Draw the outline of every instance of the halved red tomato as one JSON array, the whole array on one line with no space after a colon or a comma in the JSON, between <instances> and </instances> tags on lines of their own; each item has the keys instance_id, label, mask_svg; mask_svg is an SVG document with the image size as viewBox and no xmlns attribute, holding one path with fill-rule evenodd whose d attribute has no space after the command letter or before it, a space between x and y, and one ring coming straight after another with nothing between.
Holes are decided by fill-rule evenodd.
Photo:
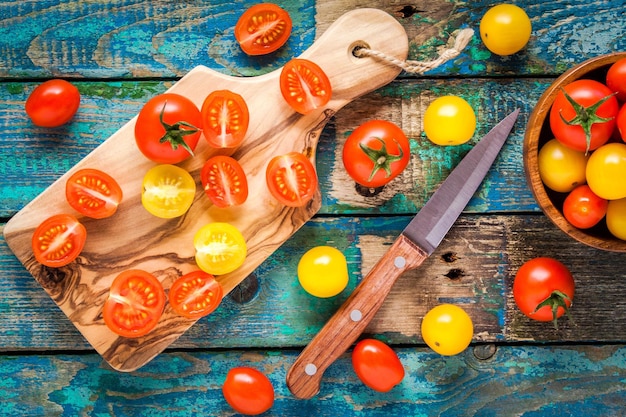
<instances>
[{"instance_id":1,"label":"halved red tomato","mask_svg":"<svg viewBox=\"0 0 626 417\"><path fill-rule=\"evenodd\" d=\"M229 90L217 90L208 95L203 104L201 111L204 129L203 131L206 139L211 146L218 148L232 148L238 146L243 140L247 131L249 122L249 111L246 103L242 96Z\"/></svg>"},{"instance_id":2,"label":"halved red tomato","mask_svg":"<svg viewBox=\"0 0 626 417\"><path fill-rule=\"evenodd\" d=\"M169 301L171 306L176 313L182 316L192 319L198 319L209 314L215 310L221 302L223 295L223 290L220 284L215 280L214 276L202 271L193 271L178 278L172 285L169 291Z\"/></svg>"},{"instance_id":3,"label":"halved red tomato","mask_svg":"<svg viewBox=\"0 0 626 417\"><path fill-rule=\"evenodd\" d=\"M207 195L216 206L222 208L239 205L243 203L247 199L248 193L248 186L246 176L241 166L238 161L231 157L222 155L211 157L205 164L201 172L201 179L203 187Z\"/></svg>"},{"instance_id":4,"label":"halved red tomato","mask_svg":"<svg viewBox=\"0 0 626 417\"><path fill-rule=\"evenodd\" d=\"M286 63L281 72L280 77L280 86L281 92L285 100L293 109L302 114L306 114L324 106L329 102L332 92L332 87L329 79L325 72L314 62L304 59L293 59Z\"/></svg>"},{"instance_id":5,"label":"halved red tomato","mask_svg":"<svg viewBox=\"0 0 626 417\"><path fill-rule=\"evenodd\" d=\"M268 3L261 3L251 7L244 12L239 19L235 27L235 37L244 52L249 55L261 55L270 53L275 51L285 44L291 34L292 26L292 21L287 11L274 4Z\"/></svg>"},{"instance_id":6,"label":"halved red tomato","mask_svg":"<svg viewBox=\"0 0 626 417\"><path fill-rule=\"evenodd\" d=\"M161 283L155 276L148 272L137 269L131 269L120 273L114 280L110 288L109 295L103 307L103 320L110 330L121 336L131 338L140 337L149 333L157 324L162 314L165 304L165 293Z\"/></svg>"},{"instance_id":7,"label":"halved red tomato","mask_svg":"<svg viewBox=\"0 0 626 417\"><path fill-rule=\"evenodd\" d=\"M70 177L66 183L66 198L70 206L85 216L97 219L109 217L115 213L122 199L122 191L116 180L104 172L96 169L87 168L77 171Z\"/></svg>"},{"instance_id":8,"label":"halved red tomato","mask_svg":"<svg viewBox=\"0 0 626 417\"><path fill-rule=\"evenodd\" d=\"M84 247L87 233L85 228L74 216L67 214L57 214L43 221L36 229L32 237L32 247L36 260L42 264L51 267L61 267L70 263L76 259Z\"/></svg>"},{"instance_id":9,"label":"halved red tomato","mask_svg":"<svg viewBox=\"0 0 626 417\"><path fill-rule=\"evenodd\" d=\"M287 206L294 207L301 207L311 200L317 190L318 182L317 175L314 167L310 160L303 154L296 152L292 152L287 154L277 156L270 160L266 170L266 181L269 191L278 201Z\"/></svg>"}]
</instances>

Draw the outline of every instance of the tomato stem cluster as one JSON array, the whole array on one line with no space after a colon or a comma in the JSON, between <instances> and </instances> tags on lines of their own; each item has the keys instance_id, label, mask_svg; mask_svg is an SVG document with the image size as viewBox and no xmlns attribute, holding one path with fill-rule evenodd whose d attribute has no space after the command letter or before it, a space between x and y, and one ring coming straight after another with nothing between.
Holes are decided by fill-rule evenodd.
<instances>
[{"instance_id":1,"label":"tomato stem cluster","mask_svg":"<svg viewBox=\"0 0 626 417\"><path fill-rule=\"evenodd\" d=\"M180 145L193 157L194 153L190 146L185 142L184 137L195 133L200 129L185 121L179 121L172 125L166 123L163 119L167 101L165 101L159 117L160 122L165 130L166 133L160 138L160 143L169 143L173 150L177 150ZM188 129L181 129L181 125L187 128Z\"/></svg>"},{"instance_id":2,"label":"tomato stem cluster","mask_svg":"<svg viewBox=\"0 0 626 417\"><path fill-rule=\"evenodd\" d=\"M374 165L369 177L368 181L371 181L379 170L383 169L389 178L392 174L391 165L393 162L403 159L404 153L397 140L393 139L394 143L398 144L399 155L391 155L388 151L384 140L378 137L373 138L381 143L381 149L377 150L367 146L362 143L359 144L360 147L367 156L373 163Z\"/></svg>"},{"instance_id":3,"label":"tomato stem cluster","mask_svg":"<svg viewBox=\"0 0 626 417\"><path fill-rule=\"evenodd\" d=\"M555 290L550 294L551 295L539 304L537 306L534 312L536 312L543 307L547 306L551 309L553 316L553 321L555 329L558 330L558 325L557 314L559 307L563 308L568 318L572 319L569 313L569 307L567 304L568 300L571 306L572 300L568 295L563 292L558 290Z\"/></svg>"}]
</instances>

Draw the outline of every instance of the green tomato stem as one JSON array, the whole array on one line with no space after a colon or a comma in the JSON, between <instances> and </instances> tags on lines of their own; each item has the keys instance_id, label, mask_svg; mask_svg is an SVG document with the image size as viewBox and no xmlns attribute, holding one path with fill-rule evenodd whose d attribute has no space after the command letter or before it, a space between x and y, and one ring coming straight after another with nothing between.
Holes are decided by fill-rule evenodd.
<instances>
[{"instance_id":1,"label":"green tomato stem","mask_svg":"<svg viewBox=\"0 0 626 417\"><path fill-rule=\"evenodd\" d=\"M569 308L566 301L570 301L570 307L573 301L568 295L558 290L554 290L551 295L539 304L536 308L534 312L536 313L540 308L547 306L551 309L553 316L553 321L555 330L558 330L557 313L559 307L562 307L570 320L572 319L569 313Z\"/></svg>"},{"instance_id":2,"label":"green tomato stem","mask_svg":"<svg viewBox=\"0 0 626 417\"><path fill-rule=\"evenodd\" d=\"M386 177L390 177L392 175L391 164L403 158L404 154L403 150L395 139L392 140L398 145L399 155L391 155L388 151L384 140L378 137L372 138L382 143L381 150L377 150L360 143L359 146L367 156L373 163L373 168L369 176L368 181L371 181L378 171L382 169L386 172Z\"/></svg>"},{"instance_id":3,"label":"green tomato stem","mask_svg":"<svg viewBox=\"0 0 626 417\"><path fill-rule=\"evenodd\" d=\"M165 123L163 119L165 108L167 104L166 100L161 111L159 119L166 132L159 142L162 143L169 143L173 150L177 150L178 146L182 146L191 156L194 156L193 151L185 141L184 137L198 132L198 128L189 123L184 121L180 121L172 125ZM187 127L189 129L181 129L181 126Z\"/></svg>"}]
</instances>

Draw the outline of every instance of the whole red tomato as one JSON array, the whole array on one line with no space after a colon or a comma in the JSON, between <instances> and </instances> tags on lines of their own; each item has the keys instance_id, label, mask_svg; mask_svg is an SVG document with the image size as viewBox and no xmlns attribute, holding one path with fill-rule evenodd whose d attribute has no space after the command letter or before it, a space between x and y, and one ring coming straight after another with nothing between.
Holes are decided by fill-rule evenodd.
<instances>
[{"instance_id":1,"label":"whole red tomato","mask_svg":"<svg viewBox=\"0 0 626 417\"><path fill-rule=\"evenodd\" d=\"M262 372L250 367L237 367L230 370L228 373L222 389L223 395L230 406L239 413L249 415L255 415L263 413L272 407L274 400L274 388L269 379Z\"/></svg>"},{"instance_id":2,"label":"whole red tomato","mask_svg":"<svg viewBox=\"0 0 626 417\"><path fill-rule=\"evenodd\" d=\"M626 104L623 104L616 118L617 128L620 136L623 141L626 142Z\"/></svg>"},{"instance_id":3,"label":"whole red tomato","mask_svg":"<svg viewBox=\"0 0 626 417\"><path fill-rule=\"evenodd\" d=\"M407 167L410 157L410 147L408 139L404 133L398 126L391 122L383 120L371 120L362 124L350 134L343 147L342 161L346 170L352 179L362 186L374 188L383 186L399 175Z\"/></svg>"},{"instance_id":4,"label":"whole red tomato","mask_svg":"<svg viewBox=\"0 0 626 417\"><path fill-rule=\"evenodd\" d=\"M563 208L563 213L568 222L575 227L582 229L590 228L596 225L605 217L608 205L608 201L596 195L588 185L584 184L577 187L569 193L564 201Z\"/></svg>"},{"instance_id":5,"label":"whole red tomato","mask_svg":"<svg viewBox=\"0 0 626 417\"><path fill-rule=\"evenodd\" d=\"M352 359L353 368L360 380L367 386L375 391L386 392L390 390L404 379L405 372L404 368L397 355L391 347L380 341L375 339L363 339L353 348Z\"/></svg>"},{"instance_id":6,"label":"whole red tomato","mask_svg":"<svg viewBox=\"0 0 626 417\"><path fill-rule=\"evenodd\" d=\"M613 64L612 64L607 73L606 80L606 84L610 90L616 92L618 100L622 102L626 102L626 58L622 58Z\"/></svg>"},{"instance_id":7,"label":"whole red tomato","mask_svg":"<svg viewBox=\"0 0 626 417\"><path fill-rule=\"evenodd\" d=\"M138 148L147 158L160 164L176 164L192 156L201 134L202 120L200 110L192 101L182 95L171 93L165 93L156 96L149 100L141 110L137 118L135 128L135 137Z\"/></svg>"},{"instance_id":8,"label":"whole red tomato","mask_svg":"<svg viewBox=\"0 0 626 417\"><path fill-rule=\"evenodd\" d=\"M607 86L595 80L582 79L573 82L564 87L557 95L550 111L550 127L555 138L565 145L573 149L586 152L596 149L608 141L611 137L615 128L615 118L618 112L618 102L613 93Z\"/></svg>"},{"instance_id":9,"label":"whole red tomato","mask_svg":"<svg viewBox=\"0 0 626 417\"><path fill-rule=\"evenodd\" d=\"M80 102L80 94L77 88L72 84L64 80L54 79L45 82L36 87L29 96L25 104L25 109L27 114L35 125L43 127L56 127L64 124L71 120L79 108Z\"/></svg>"},{"instance_id":10,"label":"whole red tomato","mask_svg":"<svg viewBox=\"0 0 626 417\"><path fill-rule=\"evenodd\" d=\"M539 321L553 321L557 327L557 319L567 312L574 299L575 283L572 275L568 268L562 263L555 259L547 257L538 257L528 261L520 267L514 279L513 290L514 299L521 312L530 318Z\"/></svg>"}]
</instances>

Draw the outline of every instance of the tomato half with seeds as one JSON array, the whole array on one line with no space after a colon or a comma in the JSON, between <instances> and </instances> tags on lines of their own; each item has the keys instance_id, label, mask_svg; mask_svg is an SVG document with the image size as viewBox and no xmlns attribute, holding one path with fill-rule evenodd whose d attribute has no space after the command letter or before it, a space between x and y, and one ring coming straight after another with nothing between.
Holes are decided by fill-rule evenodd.
<instances>
[{"instance_id":1,"label":"tomato half with seeds","mask_svg":"<svg viewBox=\"0 0 626 417\"><path fill-rule=\"evenodd\" d=\"M137 269L131 269L121 273L116 277L111 285L108 297L103 308L103 318L105 323L110 330L123 337L134 338L144 336L156 327L164 309L166 297L162 284L152 273Z\"/></svg>"},{"instance_id":2,"label":"tomato half with seeds","mask_svg":"<svg viewBox=\"0 0 626 417\"><path fill-rule=\"evenodd\" d=\"M73 216L68 214L59 214L50 217L42 222L36 229L32 237L32 247L34 255L37 261L46 266L58 268L67 265L76 259L83 249L87 235L85 227Z\"/></svg>"},{"instance_id":3,"label":"tomato half with seeds","mask_svg":"<svg viewBox=\"0 0 626 417\"><path fill-rule=\"evenodd\" d=\"M219 155L211 158L205 163L201 172L201 181L205 192L214 205L221 208L225 208L242 204L246 201L248 194L248 187L246 175L238 161L231 157L223 155Z\"/></svg>"},{"instance_id":4,"label":"tomato half with seeds","mask_svg":"<svg viewBox=\"0 0 626 417\"><path fill-rule=\"evenodd\" d=\"M142 204L147 211L155 216L162 218L174 218L185 214L193 202L195 196L196 186L194 179L186 170L177 166L168 164L154 166L145 174L142 185L142 193L141 198Z\"/></svg>"},{"instance_id":5,"label":"tomato half with seeds","mask_svg":"<svg viewBox=\"0 0 626 417\"><path fill-rule=\"evenodd\" d=\"M367 386L375 391L384 392L389 391L403 380L405 373L404 368L399 358L393 349L383 342L375 339L363 339L354 347L352 355L352 362L354 370L361 381Z\"/></svg>"},{"instance_id":6,"label":"tomato half with seeds","mask_svg":"<svg viewBox=\"0 0 626 417\"><path fill-rule=\"evenodd\" d=\"M244 12L239 19L235 27L235 37L244 52L249 55L261 55L270 53L275 51L284 45L287 41L291 33L292 27L292 20L288 12L275 4L267 3L261 3L251 7Z\"/></svg>"},{"instance_id":7,"label":"tomato half with seeds","mask_svg":"<svg viewBox=\"0 0 626 417\"><path fill-rule=\"evenodd\" d=\"M74 85L67 81L59 79L53 79L45 82L37 86L31 93L27 99L25 105L25 111L35 125L42 127L58 127L70 121L76 113L80 105L80 94L78 89Z\"/></svg>"},{"instance_id":8,"label":"tomato half with seeds","mask_svg":"<svg viewBox=\"0 0 626 417\"><path fill-rule=\"evenodd\" d=\"M297 112L303 114L307 114L325 106L330 100L332 93L332 87L329 79L325 72L316 64L309 60L296 58L286 63L281 72L280 77L280 90L286 102Z\"/></svg>"},{"instance_id":9,"label":"tomato half with seeds","mask_svg":"<svg viewBox=\"0 0 626 417\"><path fill-rule=\"evenodd\" d=\"M109 217L115 213L122 199L123 195L122 191L116 180L104 172L96 169L87 168L76 171L66 182L66 198L70 206L85 216L97 219Z\"/></svg>"},{"instance_id":10,"label":"tomato half with seeds","mask_svg":"<svg viewBox=\"0 0 626 417\"><path fill-rule=\"evenodd\" d=\"M342 157L343 164L347 172L354 181L366 187L380 187L388 183L399 175L408 165L410 158L410 144L405 134L398 126L391 122L383 120L369 120L358 127L350 135L343 146Z\"/></svg>"},{"instance_id":11,"label":"tomato half with seeds","mask_svg":"<svg viewBox=\"0 0 626 417\"><path fill-rule=\"evenodd\" d=\"M200 111L192 101L181 95L173 93L165 93L156 96L149 100L142 108L136 120L134 133L137 146L144 156L153 161L160 164L175 164L183 161L193 155L201 134L202 122Z\"/></svg>"},{"instance_id":12,"label":"tomato half with seeds","mask_svg":"<svg viewBox=\"0 0 626 417\"><path fill-rule=\"evenodd\" d=\"M254 368L242 366L234 368L228 372L222 388L223 395L229 405L237 412L246 415L256 415L261 414L270 409L273 405L275 395L273 385L267 376L258 370Z\"/></svg>"},{"instance_id":13,"label":"tomato half with seeds","mask_svg":"<svg viewBox=\"0 0 626 417\"><path fill-rule=\"evenodd\" d=\"M192 319L198 319L207 315L214 311L220 305L223 295L223 290L219 282L215 280L214 276L203 271L194 271L180 277L174 281L169 291L169 301L172 308L179 315Z\"/></svg>"},{"instance_id":14,"label":"tomato half with seeds","mask_svg":"<svg viewBox=\"0 0 626 417\"><path fill-rule=\"evenodd\" d=\"M203 122L203 130L205 138L212 147L219 148L233 148L239 146L244 139L249 125L249 111L246 102L242 96L229 90L218 90L209 94L203 103L201 111Z\"/></svg>"},{"instance_id":15,"label":"tomato half with seeds","mask_svg":"<svg viewBox=\"0 0 626 417\"><path fill-rule=\"evenodd\" d=\"M294 207L299 207L303 206L310 201L317 191L318 181L315 168L309 159L303 154L296 152L292 152L287 154L277 156L271 159L266 170L266 182L270 192L278 201L287 206Z\"/></svg>"},{"instance_id":16,"label":"tomato half with seeds","mask_svg":"<svg viewBox=\"0 0 626 417\"><path fill-rule=\"evenodd\" d=\"M204 226L197 231L194 237L194 246L196 251L195 258L197 265L204 271L213 275L222 275L234 271L242 265L247 255L247 247L245 239L239 230L234 226L228 223L222 222L213 222Z\"/></svg>"}]
</instances>

